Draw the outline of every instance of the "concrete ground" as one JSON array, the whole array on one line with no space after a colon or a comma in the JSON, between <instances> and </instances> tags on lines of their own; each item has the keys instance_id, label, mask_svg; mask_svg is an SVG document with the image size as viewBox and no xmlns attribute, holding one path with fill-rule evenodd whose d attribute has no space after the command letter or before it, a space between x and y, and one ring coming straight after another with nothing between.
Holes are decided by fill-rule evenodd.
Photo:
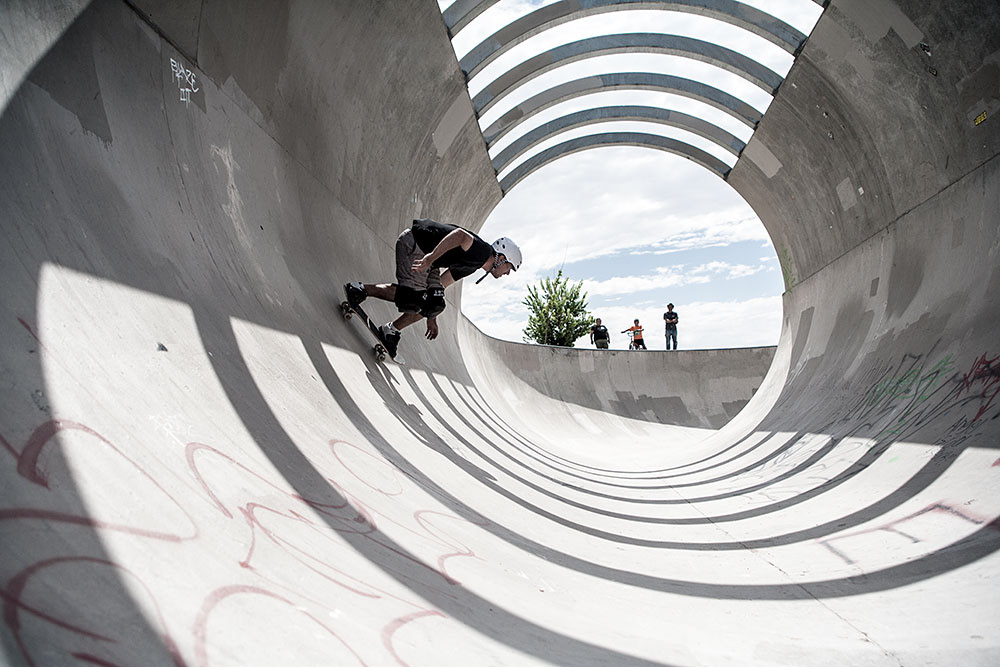
<instances>
[{"instance_id":1,"label":"concrete ground","mask_svg":"<svg viewBox=\"0 0 1000 667\"><path fill-rule=\"evenodd\" d=\"M778 349L612 353L528 347L487 338L460 316L456 289L435 342L406 331L405 366L375 362L366 333L335 310L345 280L390 278L393 240L417 216L479 227L501 197L436 1L255 3L252 15L237 0L9 1L0 6L0 573L0 661L8 665L137 664L993 665L1000 662L1000 397L1000 124L1000 7L996 3L833 0L729 179L767 226L785 272L784 327ZM391 305L372 303L376 318L390 318Z\"/></svg>"}]
</instances>

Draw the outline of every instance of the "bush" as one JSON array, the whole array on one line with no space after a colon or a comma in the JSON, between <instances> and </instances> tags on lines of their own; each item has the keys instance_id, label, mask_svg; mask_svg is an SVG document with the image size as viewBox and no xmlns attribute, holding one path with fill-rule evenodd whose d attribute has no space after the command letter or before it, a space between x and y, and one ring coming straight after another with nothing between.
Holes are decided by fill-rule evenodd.
<instances>
[{"instance_id":1,"label":"bush","mask_svg":"<svg viewBox=\"0 0 1000 667\"><path fill-rule=\"evenodd\" d=\"M555 278L544 278L536 287L528 286L529 295L522 302L527 306L531 314L527 325L523 331L525 342L535 342L548 345L556 345L572 347L579 337L588 333L595 320L587 310L586 292L581 293L582 281L570 287L569 279L563 277L561 268Z\"/></svg>"}]
</instances>

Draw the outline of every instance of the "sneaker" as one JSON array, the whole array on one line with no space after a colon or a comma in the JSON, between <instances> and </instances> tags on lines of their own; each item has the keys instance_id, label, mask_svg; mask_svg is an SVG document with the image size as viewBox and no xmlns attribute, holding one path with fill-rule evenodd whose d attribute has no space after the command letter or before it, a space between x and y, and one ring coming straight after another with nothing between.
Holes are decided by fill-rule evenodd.
<instances>
[{"instance_id":1,"label":"sneaker","mask_svg":"<svg viewBox=\"0 0 1000 667\"><path fill-rule=\"evenodd\" d=\"M361 281L345 283L344 288L345 292L349 304L353 307L359 305L368 297L362 282Z\"/></svg>"},{"instance_id":2,"label":"sneaker","mask_svg":"<svg viewBox=\"0 0 1000 667\"><path fill-rule=\"evenodd\" d=\"M395 358L396 356L398 346L401 336L401 332L391 330L389 324L384 324L377 329L382 340L390 357Z\"/></svg>"}]
</instances>

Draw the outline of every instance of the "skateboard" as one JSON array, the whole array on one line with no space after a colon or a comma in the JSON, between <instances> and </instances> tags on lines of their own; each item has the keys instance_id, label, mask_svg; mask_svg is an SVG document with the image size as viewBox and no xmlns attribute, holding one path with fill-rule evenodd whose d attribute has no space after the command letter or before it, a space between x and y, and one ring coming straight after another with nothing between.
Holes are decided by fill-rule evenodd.
<instances>
[{"instance_id":1,"label":"skateboard","mask_svg":"<svg viewBox=\"0 0 1000 667\"><path fill-rule=\"evenodd\" d=\"M377 326L365 312L360 305L355 306L351 306L349 302L345 300L340 303L340 309L345 319L350 320L355 313L360 317L376 340L376 342L372 349L377 360L384 361L387 357L393 360L396 364L404 365L404 360L397 354L395 358L389 355Z\"/></svg>"}]
</instances>

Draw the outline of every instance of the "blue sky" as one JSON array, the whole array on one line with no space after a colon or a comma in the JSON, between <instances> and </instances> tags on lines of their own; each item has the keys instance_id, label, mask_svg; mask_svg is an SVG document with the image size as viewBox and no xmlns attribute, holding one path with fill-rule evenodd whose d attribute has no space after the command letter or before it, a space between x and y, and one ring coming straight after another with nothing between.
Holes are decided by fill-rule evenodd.
<instances>
[{"instance_id":1,"label":"blue sky","mask_svg":"<svg viewBox=\"0 0 1000 667\"><path fill-rule=\"evenodd\" d=\"M774 250L760 221L741 197L721 179L697 164L673 154L647 148L607 147L576 153L544 166L510 190L488 219L480 235L490 241L501 235L512 237L524 250L524 266L509 277L463 286L463 311L485 334L520 342L529 311L521 303L530 285L561 270L574 282L583 281L590 310L612 330L612 348L627 349L628 336L618 333L638 317L646 329L647 344L652 350L665 347L662 314L670 301L680 315L679 340L681 349L776 345L780 331L782 278ZM516 63L559 44L594 35L624 32L658 32L687 35L727 46L756 59L784 76L792 62L787 53L766 41L737 28L704 17L661 11L619 11L574 21L527 40L469 82L472 96ZM546 74L517 91L479 120L483 129L517 103L558 83L597 73L636 71L679 75L714 85L765 111L771 98L747 81L710 65L672 56L623 53L574 63ZM611 104L641 104L681 111L709 120L747 141L752 132L730 116L700 102L665 93L624 91L599 93L564 102L539 114L489 150L492 157L522 133L572 111ZM454 44L459 57L504 24L549 1L502 0L457 35ZM639 131L682 139L733 165L735 157L708 141L675 128L648 123L611 122L565 132L538 147L529 155L572 137L608 131ZM756 0L750 4L785 19L808 35L821 10L810 0ZM576 346L590 346L586 336Z\"/></svg>"}]
</instances>

